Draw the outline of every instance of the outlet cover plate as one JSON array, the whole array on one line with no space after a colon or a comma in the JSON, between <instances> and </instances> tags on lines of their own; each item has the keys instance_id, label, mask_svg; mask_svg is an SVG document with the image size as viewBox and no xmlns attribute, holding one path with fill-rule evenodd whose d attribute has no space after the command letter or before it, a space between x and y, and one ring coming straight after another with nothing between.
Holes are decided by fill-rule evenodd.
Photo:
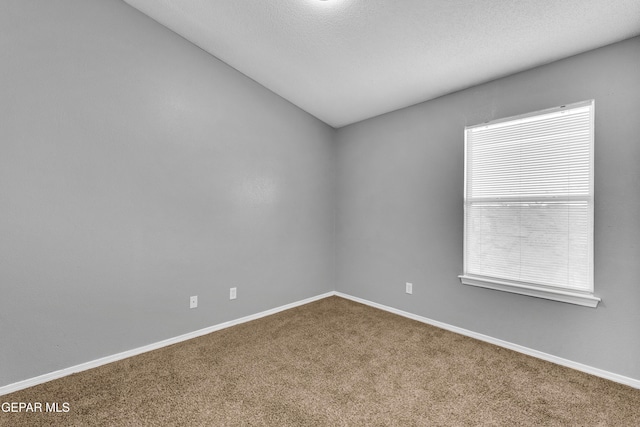
<instances>
[{"instance_id":1,"label":"outlet cover plate","mask_svg":"<svg viewBox=\"0 0 640 427\"><path fill-rule=\"evenodd\" d=\"M198 297L196 296L191 296L190 299L190 308L197 308L198 304Z\"/></svg>"}]
</instances>

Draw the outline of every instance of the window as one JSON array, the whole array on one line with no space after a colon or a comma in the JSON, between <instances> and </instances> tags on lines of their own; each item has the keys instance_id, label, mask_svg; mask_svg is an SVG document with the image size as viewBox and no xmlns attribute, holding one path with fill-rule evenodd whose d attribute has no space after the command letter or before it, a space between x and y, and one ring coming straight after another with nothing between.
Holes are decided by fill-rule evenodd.
<instances>
[{"instance_id":1,"label":"window","mask_svg":"<svg viewBox=\"0 0 640 427\"><path fill-rule=\"evenodd\" d=\"M593 179L594 100L591 100L465 128L464 271L460 278L463 284L478 286L593 307L601 300L593 295Z\"/></svg>"}]
</instances>

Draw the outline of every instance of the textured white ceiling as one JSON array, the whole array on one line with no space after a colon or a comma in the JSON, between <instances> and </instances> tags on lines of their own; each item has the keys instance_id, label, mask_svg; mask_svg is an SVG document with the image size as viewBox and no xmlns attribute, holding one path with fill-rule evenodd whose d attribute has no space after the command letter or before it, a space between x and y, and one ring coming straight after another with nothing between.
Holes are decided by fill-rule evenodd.
<instances>
[{"instance_id":1,"label":"textured white ceiling","mask_svg":"<svg viewBox=\"0 0 640 427\"><path fill-rule=\"evenodd\" d=\"M640 35L640 0L287 0L124 0L134 7L289 101L334 127L339 127L358 121L631 37Z\"/></svg>"}]
</instances>

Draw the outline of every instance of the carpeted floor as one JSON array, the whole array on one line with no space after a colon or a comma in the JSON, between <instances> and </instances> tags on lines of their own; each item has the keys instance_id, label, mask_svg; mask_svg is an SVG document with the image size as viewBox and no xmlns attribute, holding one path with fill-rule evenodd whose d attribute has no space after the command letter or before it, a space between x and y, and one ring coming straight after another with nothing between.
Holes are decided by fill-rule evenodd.
<instances>
[{"instance_id":1,"label":"carpeted floor","mask_svg":"<svg viewBox=\"0 0 640 427\"><path fill-rule=\"evenodd\" d=\"M178 344L0 397L0 402L56 402L69 404L67 413L0 413L0 426L45 425L84 426L467 426L477 425L538 426L640 426L640 391L632 388L533 358L337 297L331 297L319 301Z\"/></svg>"}]
</instances>

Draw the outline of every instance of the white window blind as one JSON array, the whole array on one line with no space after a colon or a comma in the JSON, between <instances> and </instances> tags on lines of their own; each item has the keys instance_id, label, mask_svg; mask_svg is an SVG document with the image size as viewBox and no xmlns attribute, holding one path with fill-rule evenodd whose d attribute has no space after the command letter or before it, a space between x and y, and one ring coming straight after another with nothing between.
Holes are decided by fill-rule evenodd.
<instances>
[{"instance_id":1,"label":"white window blind","mask_svg":"<svg viewBox=\"0 0 640 427\"><path fill-rule=\"evenodd\" d=\"M465 128L465 189L464 272L461 278L463 283L592 306L600 300L593 296L593 155L594 105L593 100Z\"/></svg>"}]
</instances>

